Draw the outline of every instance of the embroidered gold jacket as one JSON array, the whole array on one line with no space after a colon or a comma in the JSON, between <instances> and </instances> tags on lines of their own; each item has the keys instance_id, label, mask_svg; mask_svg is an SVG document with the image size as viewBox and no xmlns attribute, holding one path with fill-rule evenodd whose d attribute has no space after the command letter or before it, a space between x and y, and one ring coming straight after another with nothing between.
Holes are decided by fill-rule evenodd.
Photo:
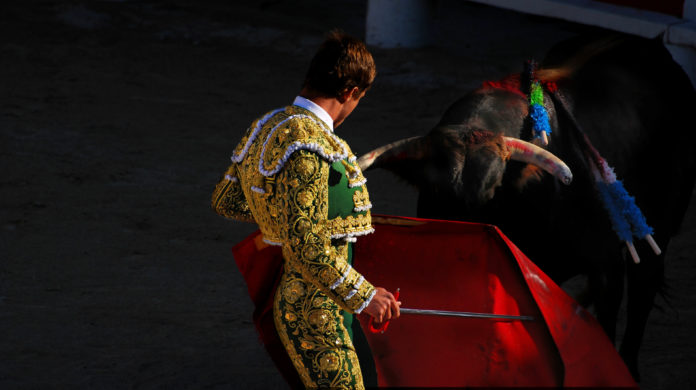
<instances>
[{"instance_id":1,"label":"embroidered gold jacket","mask_svg":"<svg viewBox=\"0 0 696 390\"><path fill-rule=\"evenodd\" d=\"M267 243L281 246L287 269L300 273L306 281L310 281L347 311L358 313L364 309L375 294L374 287L347 263L348 242L355 241L356 237L372 232L369 197L365 185L365 180L348 145L334 134L321 120L308 110L294 105L269 112L252 124L234 151L232 163L213 193L212 206L217 213L229 218L257 223ZM341 172L346 175L353 205L351 212L329 217L329 199L340 199L346 196L329 196L329 172L330 164L342 164Z\"/></svg>"}]
</instances>

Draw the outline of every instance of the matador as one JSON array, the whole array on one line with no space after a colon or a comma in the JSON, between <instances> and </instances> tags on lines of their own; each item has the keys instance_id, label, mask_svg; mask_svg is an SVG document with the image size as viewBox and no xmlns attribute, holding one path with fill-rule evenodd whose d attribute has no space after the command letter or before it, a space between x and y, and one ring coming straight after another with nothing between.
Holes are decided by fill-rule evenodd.
<instances>
[{"instance_id":1,"label":"matador","mask_svg":"<svg viewBox=\"0 0 696 390\"><path fill-rule=\"evenodd\" d=\"M273 314L277 332L305 387L363 388L361 371L349 331L353 313L365 312L380 321L398 317L398 303L387 290L374 286L352 267L352 244L361 236L372 232L370 212L371 206L363 175L349 146L332 131L351 113L374 79L375 69L373 59L361 41L338 32L332 32L313 59L302 90L292 105L271 111L254 121L233 152L232 162L214 191L212 202L214 210L225 217L257 223L267 244L281 246L284 262L283 273L275 295Z\"/></svg>"}]
</instances>

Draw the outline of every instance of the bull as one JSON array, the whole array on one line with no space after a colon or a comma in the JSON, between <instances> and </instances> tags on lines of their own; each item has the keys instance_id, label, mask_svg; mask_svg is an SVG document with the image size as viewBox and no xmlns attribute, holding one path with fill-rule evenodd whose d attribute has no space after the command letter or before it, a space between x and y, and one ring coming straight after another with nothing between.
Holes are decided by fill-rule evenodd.
<instances>
[{"instance_id":1,"label":"bull","mask_svg":"<svg viewBox=\"0 0 696 390\"><path fill-rule=\"evenodd\" d=\"M691 120L696 104L696 94L689 79L659 41L626 36L614 36L598 39L576 38L555 45L535 72L526 71L497 82L488 82L452 104L434 128L426 135L398 141L367 153L358 160L363 169L386 168L418 189L418 217L479 222L497 225L543 270L559 284L577 275L586 275L586 293L577 299L585 306L593 304L597 319L611 340L616 342L617 319L624 292L624 279L627 285L626 327L619 351L632 374L638 380L638 354L649 314L664 283L664 253L671 239L678 231L692 194L696 169L696 138ZM625 245L620 239L598 190L597 163L592 154L610 165L652 229L653 248L643 239ZM551 135L537 139L531 129L529 85L533 78L542 85L543 102ZM630 260L629 249L634 252L635 261Z\"/></svg>"}]
</instances>

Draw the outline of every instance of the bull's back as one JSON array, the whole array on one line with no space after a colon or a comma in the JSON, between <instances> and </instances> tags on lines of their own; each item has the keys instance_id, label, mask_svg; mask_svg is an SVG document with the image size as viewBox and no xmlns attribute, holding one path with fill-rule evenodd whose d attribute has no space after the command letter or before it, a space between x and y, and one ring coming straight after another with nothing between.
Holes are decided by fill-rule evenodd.
<instances>
[{"instance_id":1,"label":"bull's back","mask_svg":"<svg viewBox=\"0 0 696 390\"><path fill-rule=\"evenodd\" d=\"M632 37L622 37L619 42L595 55L576 71L567 87L572 97L572 107L579 123L595 147L615 170L656 231L657 235L663 241L677 232L692 193L696 169L696 134L691 123L691 111L696 108L696 94L687 76L659 41ZM574 49L577 53L588 49Z\"/></svg>"}]
</instances>

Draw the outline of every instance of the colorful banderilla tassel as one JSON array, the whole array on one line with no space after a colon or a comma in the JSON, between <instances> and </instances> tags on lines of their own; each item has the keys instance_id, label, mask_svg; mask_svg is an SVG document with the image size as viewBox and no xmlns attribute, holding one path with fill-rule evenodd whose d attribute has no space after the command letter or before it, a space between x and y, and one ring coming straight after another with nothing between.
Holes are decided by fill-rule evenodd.
<instances>
[{"instance_id":1,"label":"colorful banderilla tassel","mask_svg":"<svg viewBox=\"0 0 696 390\"><path fill-rule=\"evenodd\" d=\"M606 162L603 158L598 158L594 161L598 166L594 166L594 172L600 197L605 208L609 214L612 226L619 238L625 242L633 259L636 264L640 262L637 252L633 244L633 236L645 239L657 255L661 255L661 250L652 237L653 229L647 225L647 221L641 211L635 203L635 199L628 194L621 181L617 179L613 170Z\"/></svg>"},{"instance_id":2,"label":"colorful banderilla tassel","mask_svg":"<svg viewBox=\"0 0 696 390\"><path fill-rule=\"evenodd\" d=\"M534 80L531 85L529 97L530 107L530 111L529 115L532 120L533 140L539 140L542 146L548 145L548 135L550 135L551 131L548 114L545 108L543 90L541 84L538 80Z\"/></svg>"}]
</instances>

